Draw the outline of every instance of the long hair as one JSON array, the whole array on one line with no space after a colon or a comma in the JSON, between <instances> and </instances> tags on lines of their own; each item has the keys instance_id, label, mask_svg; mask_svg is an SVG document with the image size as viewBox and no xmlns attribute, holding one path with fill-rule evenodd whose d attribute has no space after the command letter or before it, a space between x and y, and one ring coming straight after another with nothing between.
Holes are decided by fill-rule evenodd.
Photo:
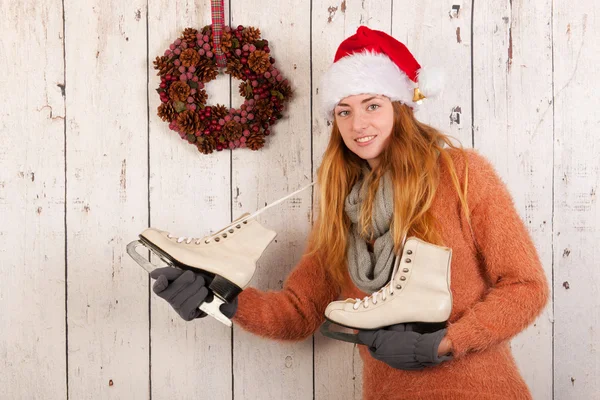
<instances>
[{"instance_id":1,"label":"long hair","mask_svg":"<svg viewBox=\"0 0 600 400\"><path fill-rule=\"evenodd\" d=\"M470 225L470 215L466 199L467 187L468 165L465 165L465 186L461 188L454 164L449 154L443 148L442 142L451 148L464 150L452 144L450 137L416 119L411 108L398 102L393 102L394 119L390 141L380 156L380 163L364 179L368 189L360 214L361 237L371 241L373 237L371 218L375 195L381 178L386 171L390 170L394 192L393 218L390 225L395 253L399 252L404 236L416 236L431 243L443 245L438 223L430 210L440 180L440 171L437 163L438 155L448 166L452 181ZM336 284L342 286L346 278L347 262L346 257L348 236L351 223L344 210L345 199L361 175L362 168L367 163L346 147L338 127L334 120L329 142L317 174L317 181L319 189L319 212L309 239L309 254L318 254L322 263L327 267Z\"/></svg>"}]
</instances>

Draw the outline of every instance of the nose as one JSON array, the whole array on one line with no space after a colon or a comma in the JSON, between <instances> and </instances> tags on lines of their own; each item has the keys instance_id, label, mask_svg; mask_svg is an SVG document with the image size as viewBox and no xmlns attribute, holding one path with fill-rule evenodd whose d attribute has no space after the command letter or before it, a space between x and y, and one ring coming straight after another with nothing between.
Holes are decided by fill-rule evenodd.
<instances>
[{"instance_id":1,"label":"nose","mask_svg":"<svg viewBox=\"0 0 600 400\"><path fill-rule=\"evenodd\" d=\"M355 132L359 133L363 131L364 131L368 124L367 119L364 113L359 111L352 114L352 127Z\"/></svg>"}]
</instances>

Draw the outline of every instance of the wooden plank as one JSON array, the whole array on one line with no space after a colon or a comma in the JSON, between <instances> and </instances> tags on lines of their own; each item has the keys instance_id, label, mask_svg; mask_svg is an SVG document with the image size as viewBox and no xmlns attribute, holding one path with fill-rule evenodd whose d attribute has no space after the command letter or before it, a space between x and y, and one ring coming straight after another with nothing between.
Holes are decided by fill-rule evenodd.
<instances>
[{"instance_id":1,"label":"wooden plank","mask_svg":"<svg viewBox=\"0 0 600 400\"><path fill-rule=\"evenodd\" d=\"M230 151L225 151L204 155L168 127L155 113L160 101L155 90L161 82L151 63L149 88L150 96L150 224L179 236L202 237L218 230L230 221ZM231 350L231 329L211 318L184 322L166 302L152 294L151 326L152 360L152 397L157 399L172 398L180 399L203 398L225 399L232 397ZM163 53L187 26L199 29L211 23L210 2L197 0L175 8L172 1L154 0L149 3L149 42L150 62ZM217 79L208 83L208 104L220 103L229 106L229 75L221 74Z\"/></svg>"},{"instance_id":2,"label":"wooden plank","mask_svg":"<svg viewBox=\"0 0 600 400\"><path fill-rule=\"evenodd\" d=\"M4 398L64 398L66 391L66 360L64 228L64 125L65 105L62 89L64 83L62 2L56 1L29 1L21 3L0 2L0 12L3 17L0 45L0 66L4 74L0 81L0 92L4 94L0 100L0 204L0 298L0 371L0 384Z\"/></svg>"},{"instance_id":3,"label":"wooden plank","mask_svg":"<svg viewBox=\"0 0 600 400\"><path fill-rule=\"evenodd\" d=\"M600 340L600 269L600 251L598 245L600 238L600 207L596 198L600 187L600 165L598 158L600 139L597 132L600 83L595 78L598 57L600 28L599 24L600 6L597 2L554 2L553 19L555 140L554 183L555 187L554 200L555 219L554 234L554 274L555 312L554 347L554 399L586 399L597 398L600 391L600 361L598 344Z\"/></svg>"},{"instance_id":4,"label":"wooden plank","mask_svg":"<svg viewBox=\"0 0 600 400\"><path fill-rule=\"evenodd\" d=\"M136 399L148 398L149 392L149 350L148 281L147 273L132 264L124 248L147 224L147 175L146 32L145 2L138 0L126 2L81 2L67 0L65 4L66 53L67 165L67 285L69 398Z\"/></svg>"},{"instance_id":5,"label":"wooden plank","mask_svg":"<svg viewBox=\"0 0 600 400\"><path fill-rule=\"evenodd\" d=\"M470 36L472 7L470 1L454 0L435 1L430 0L402 4L394 3L392 19L392 35L405 44L422 67L442 68L445 78L444 91L437 97L425 100L415 114L418 120L428 124L457 139L466 147L471 147L472 143L471 137L472 133L471 124L472 115L471 98L471 40Z\"/></svg>"},{"instance_id":6,"label":"wooden plank","mask_svg":"<svg viewBox=\"0 0 600 400\"><path fill-rule=\"evenodd\" d=\"M390 33L392 1L365 1L361 3L344 1L334 3L320 0L313 2L312 25L312 70L313 80L312 84L313 104L313 178L316 179L317 171L328 143L331 131L331 122L322 116L319 89L321 79L326 70L331 66L338 46L346 38L354 34L360 25ZM362 361L358 353L358 348L347 343L333 341L317 333L315 337L315 399L343 398L348 399L362 399ZM318 207L318 198L315 197L314 208Z\"/></svg>"},{"instance_id":7,"label":"wooden plank","mask_svg":"<svg viewBox=\"0 0 600 400\"><path fill-rule=\"evenodd\" d=\"M508 186L519 212L531 234L549 279L552 275L552 171L548 166L552 164L552 105L551 1L546 1L532 2L492 3L476 4L474 18L474 139L475 147L491 160ZM513 340L511 344L518 366L530 389L534 398L546 399L552 397L552 306L551 301L536 322Z\"/></svg>"},{"instance_id":8,"label":"wooden plank","mask_svg":"<svg viewBox=\"0 0 600 400\"><path fill-rule=\"evenodd\" d=\"M258 151L239 149L232 151L232 176L233 214L234 218L245 212L251 212L311 182L310 85L310 60L308 56L310 41L310 3L287 0L271 3L261 2L236 1L231 3L232 25L254 26L260 29L263 38L267 39L278 69L290 82L295 93L294 98L286 107L285 116L274 125L264 147ZM295 343L284 343L268 341L248 333L234 326L233 349L234 399L312 399L313 359L312 339ZM278 290L291 269L300 259L310 227L311 203L310 189L258 216L258 221L279 233L261 258L251 285L262 290ZM242 102L237 89L240 81L232 80L233 106L239 106Z\"/></svg>"}]
</instances>

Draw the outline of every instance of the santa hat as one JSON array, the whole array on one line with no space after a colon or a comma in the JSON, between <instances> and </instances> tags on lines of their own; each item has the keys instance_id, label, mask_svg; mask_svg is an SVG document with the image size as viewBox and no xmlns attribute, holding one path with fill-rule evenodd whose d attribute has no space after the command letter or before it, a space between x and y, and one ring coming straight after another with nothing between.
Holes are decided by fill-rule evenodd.
<instances>
[{"instance_id":1,"label":"santa hat","mask_svg":"<svg viewBox=\"0 0 600 400\"><path fill-rule=\"evenodd\" d=\"M432 68L422 68L405 45L386 33L360 26L355 34L344 40L339 46L335 55L334 62L325 73L321 82L322 111L328 118L332 119L334 107L344 98L351 95L370 93L384 95L394 101L399 101L413 108L420 104L424 98L434 97L441 92L443 85L443 74L441 70Z\"/></svg>"}]
</instances>

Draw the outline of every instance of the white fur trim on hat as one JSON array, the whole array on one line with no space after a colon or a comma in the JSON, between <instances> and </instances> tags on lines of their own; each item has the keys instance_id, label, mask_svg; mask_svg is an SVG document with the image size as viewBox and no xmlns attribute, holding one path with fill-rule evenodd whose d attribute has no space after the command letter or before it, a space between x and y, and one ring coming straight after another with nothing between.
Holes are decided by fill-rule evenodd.
<instances>
[{"instance_id":1,"label":"white fur trim on hat","mask_svg":"<svg viewBox=\"0 0 600 400\"><path fill-rule=\"evenodd\" d=\"M387 55L366 51L346 56L334 63L326 72L321 81L320 93L322 114L331 119L336 105L344 98L352 95L363 94L378 94L386 96L392 101L399 101L414 108L418 105L412 102L414 89L417 86Z\"/></svg>"}]
</instances>

